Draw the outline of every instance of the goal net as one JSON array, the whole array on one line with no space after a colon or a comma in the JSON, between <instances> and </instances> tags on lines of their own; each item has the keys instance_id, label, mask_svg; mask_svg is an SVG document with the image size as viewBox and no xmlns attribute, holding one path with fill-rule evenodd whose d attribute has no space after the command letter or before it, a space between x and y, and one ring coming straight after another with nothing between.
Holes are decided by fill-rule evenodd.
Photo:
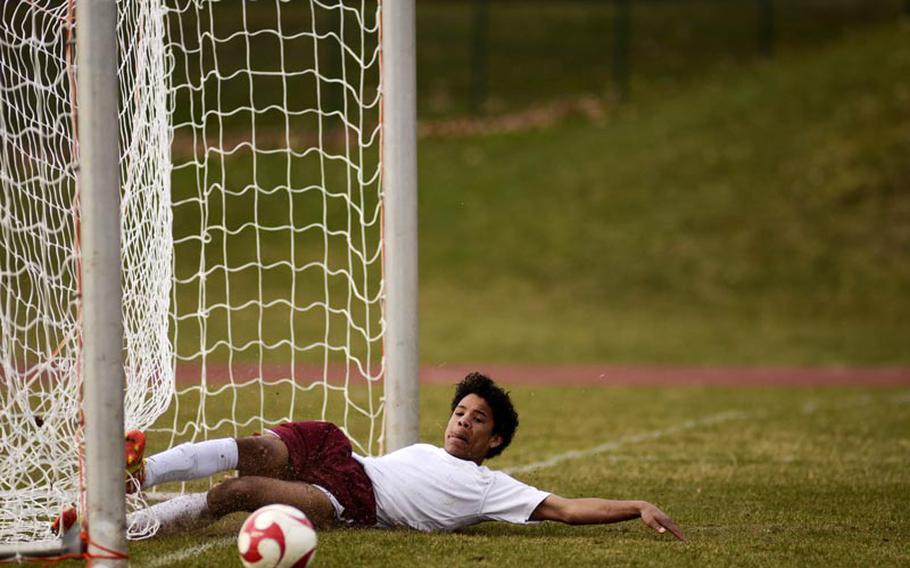
<instances>
[{"instance_id":1,"label":"goal net","mask_svg":"<svg viewBox=\"0 0 910 568\"><path fill-rule=\"evenodd\" d=\"M126 427L146 429L151 453L183 442L253 433L287 420L328 419L343 427L360 454L382 452L383 319L379 5L373 0L118 0L120 123L110 125L110 136L119 136L121 173L121 219ZM51 522L63 509L80 503L82 439L80 354L79 139L75 126L75 43L80 35L72 0L24 0L2 3L0 29L0 415L0 544L54 540ZM151 527L130 527L132 537L148 535Z\"/></svg>"}]
</instances>

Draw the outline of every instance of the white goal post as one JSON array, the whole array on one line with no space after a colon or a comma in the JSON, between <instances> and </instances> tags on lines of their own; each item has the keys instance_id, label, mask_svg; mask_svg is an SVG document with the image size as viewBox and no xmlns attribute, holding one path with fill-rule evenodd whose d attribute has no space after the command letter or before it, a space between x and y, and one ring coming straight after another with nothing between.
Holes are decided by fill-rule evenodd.
<instances>
[{"instance_id":1,"label":"white goal post","mask_svg":"<svg viewBox=\"0 0 910 568\"><path fill-rule=\"evenodd\" d=\"M121 482L123 477L124 393L126 383L123 364L124 335L121 272L120 216L110 213L120 211L120 137L112 135L110 126L118 123L119 98L118 79L117 4L112 0L82 0L77 4L76 19L79 25L77 40L77 88L76 105L78 157L77 189L80 242L76 252L81 272L81 367L83 387L84 459L83 483L86 519L90 519L86 553L93 558L103 558L111 566L126 566L127 552L125 488Z\"/></svg>"},{"instance_id":2,"label":"white goal post","mask_svg":"<svg viewBox=\"0 0 910 568\"><path fill-rule=\"evenodd\" d=\"M146 495L124 497L123 430L137 427L148 432L150 452L188 441L249 434L288 420L325 419L338 423L359 453L378 454L417 442L418 420L415 0L24 0L0 6L0 412L0 559L58 554L80 543L62 543L50 524L66 507L76 506L88 527L89 557L122 566L127 539L153 535L156 526L124 526L124 512L143 507Z\"/></svg>"}]
</instances>

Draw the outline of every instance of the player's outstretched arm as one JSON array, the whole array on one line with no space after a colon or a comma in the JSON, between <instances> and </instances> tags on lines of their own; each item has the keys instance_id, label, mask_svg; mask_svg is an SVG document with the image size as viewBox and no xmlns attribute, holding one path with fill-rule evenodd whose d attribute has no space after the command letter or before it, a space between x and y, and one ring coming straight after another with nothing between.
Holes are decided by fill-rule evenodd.
<instances>
[{"instance_id":1,"label":"player's outstretched arm","mask_svg":"<svg viewBox=\"0 0 910 568\"><path fill-rule=\"evenodd\" d=\"M638 518L645 524L659 533L669 532L682 541L688 540L668 515L655 506L645 501L632 501L610 500L595 498L586 498L570 499L550 494L535 510L530 519L537 521L551 520L576 525L613 523Z\"/></svg>"}]
</instances>

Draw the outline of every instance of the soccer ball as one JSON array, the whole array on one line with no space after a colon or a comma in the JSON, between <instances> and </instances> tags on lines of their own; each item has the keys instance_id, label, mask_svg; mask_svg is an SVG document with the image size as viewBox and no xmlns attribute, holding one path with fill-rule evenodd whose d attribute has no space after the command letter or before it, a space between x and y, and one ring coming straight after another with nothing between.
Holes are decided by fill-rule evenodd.
<instances>
[{"instance_id":1,"label":"soccer ball","mask_svg":"<svg viewBox=\"0 0 910 568\"><path fill-rule=\"evenodd\" d=\"M313 559L317 542L317 537L312 522L299 510L289 505L266 505L252 513L243 523L238 536L238 548L243 565L248 568L306 568Z\"/></svg>"}]
</instances>

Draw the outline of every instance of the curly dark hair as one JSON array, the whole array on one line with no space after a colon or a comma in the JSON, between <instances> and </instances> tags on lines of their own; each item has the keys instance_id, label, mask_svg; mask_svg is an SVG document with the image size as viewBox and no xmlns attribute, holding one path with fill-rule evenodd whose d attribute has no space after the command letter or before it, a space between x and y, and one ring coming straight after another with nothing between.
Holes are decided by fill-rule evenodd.
<instances>
[{"instance_id":1,"label":"curly dark hair","mask_svg":"<svg viewBox=\"0 0 910 568\"><path fill-rule=\"evenodd\" d=\"M493 434L502 437L502 443L498 446L489 450L485 457L492 458L502 453L511 442L519 423L518 415L514 408L508 392L499 387L494 381L487 376L479 372L471 372L457 385L451 404L452 413L463 398L469 395L474 394L484 399L493 411Z\"/></svg>"}]
</instances>

